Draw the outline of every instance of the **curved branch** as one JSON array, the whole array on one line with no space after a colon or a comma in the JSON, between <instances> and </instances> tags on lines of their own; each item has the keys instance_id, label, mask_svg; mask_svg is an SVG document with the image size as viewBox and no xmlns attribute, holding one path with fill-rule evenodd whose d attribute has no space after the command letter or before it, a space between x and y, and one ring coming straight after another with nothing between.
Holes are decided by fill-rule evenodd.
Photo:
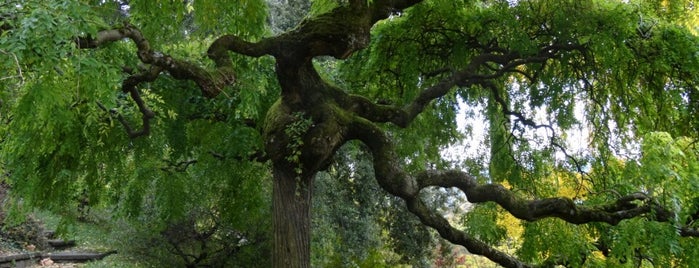
<instances>
[{"instance_id":1,"label":"curved branch","mask_svg":"<svg viewBox=\"0 0 699 268\"><path fill-rule=\"evenodd\" d=\"M198 85L204 96L212 98L215 97L222 92L223 88L232 84L235 80L235 74L231 66L220 66L215 70L209 71L193 63L177 59L152 49L148 41L138 29L129 23L125 23L123 27L98 32L96 37L91 37L77 38L75 42L78 48L95 48L124 39L129 39L133 41L137 48L137 57L144 63L153 65L161 68L171 74L174 78L182 80L192 80Z\"/></svg>"},{"instance_id":2,"label":"curved branch","mask_svg":"<svg viewBox=\"0 0 699 268\"><path fill-rule=\"evenodd\" d=\"M534 221L550 217L555 217L574 224L581 224L595 222L603 222L613 225L617 225L620 221L652 213L657 221L667 221L673 216L672 212L660 206L643 193L636 193L621 197L612 203L600 206L590 207L576 204L572 199L562 197L528 200L518 196L513 192L498 184L491 184L479 185L474 178L461 171L426 171L418 175L418 182L421 189L429 186L450 187L456 187L465 193L469 202L476 203L495 202L517 218L528 221Z\"/></svg>"},{"instance_id":3,"label":"curved branch","mask_svg":"<svg viewBox=\"0 0 699 268\"><path fill-rule=\"evenodd\" d=\"M356 117L350 128L349 138L360 140L368 146L374 159L374 169L378 183L384 190L405 200L409 211L418 216L422 223L435 229L444 238L453 243L464 246L470 252L484 256L505 267L532 267L522 262L451 226L445 218L429 209L419 197L420 185L416 178L408 175L399 167L401 166L389 137L380 129L365 119Z\"/></svg>"},{"instance_id":4,"label":"curved branch","mask_svg":"<svg viewBox=\"0 0 699 268\"><path fill-rule=\"evenodd\" d=\"M223 65L227 64L223 56L227 50L256 57L266 54L272 55L278 59L282 58L294 61L308 61L314 57L321 56L330 56L340 59L345 59L356 51L364 48L369 44L371 27L378 21L386 18L398 11L413 6L423 0L377 0L367 4L367 0L350 1L349 5L338 7L327 13L305 19L294 29L278 36L262 40L258 43L252 43L241 40L234 36L225 36L218 39L209 51L209 57L216 58L217 64Z\"/></svg>"},{"instance_id":5,"label":"curved branch","mask_svg":"<svg viewBox=\"0 0 699 268\"><path fill-rule=\"evenodd\" d=\"M484 256L497 263L505 267L515 267L520 268L533 266L526 264L507 254L494 248L487 244L479 240L469 236L465 233L451 226L446 219L430 210L419 197L414 197L409 199L405 199L409 211L418 216L421 222L426 225L435 228L442 237L453 243L464 246L470 253Z\"/></svg>"},{"instance_id":6,"label":"curved branch","mask_svg":"<svg viewBox=\"0 0 699 268\"><path fill-rule=\"evenodd\" d=\"M462 245L470 252L482 255L505 267L530 267L531 265L522 262L451 226L445 218L427 207L419 197L419 193L422 189L433 186L449 188L456 187L465 194L469 202L476 203L494 202L517 218L528 221L535 221L545 218L555 217L573 224L581 224L595 222L602 222L615 225L623 220L638 217L647 216L658 222L669 222L675 213L663 207L643 193L635 193L623 196L608 204L596 206L588 206L563 197L528 200L499 184L479 184L476 179L464 172L455 170L441 171L423 171L412 177L404 171L390 139L384 132L373 123L356 115L350 126L349 138L360 140L368 146L372 154L376 178L380 186L388 192L405 200L409 210L420 218L423 223L437 230L442 237L456 244ZM699 233L689 227L681 229L682 235L689 236ZM549 259L544 265L563 264L566 259Z\"/></svg>"},{"instance_id":7,"label":"curved branch","mask_svg":"<svg viewBox=\"0 0 699 268\"><path fill-rule=\"evenodd\" d=\"M265 39L258 43L252 43L244 40L234 35L225 35L218 38L212 43L207 52L208 57L214 61L218 67L228 67L233 65L230 57L228 54L229 50L234 52L253 57L259 57L270 53L270 46L271 44L270 39Z\"/></svg>"},{"instance_id":8,"label":"curved branch","mask_svg":"<svg viewBox=\"0 0 699 268\"><path fill-rule=\"evenodd\" d=\"M122 91L130 94L131 97L137 105L142 115L142 128L139 130L134 130L125 118L120 114L116 115L118 120L126 130L130 138L135 138L141 136L148 135L150 132L150 119L154 118L155 114L146 104L144 100L141 98L140 93L136 87L141 83L154 81L162 71L162 69L157 67L153 67L149 70L144 70L143 72L136 74L130 76L122 82ZM107 108L98 102L98 106L107 113Z\"/></svg>"}]
</instances>

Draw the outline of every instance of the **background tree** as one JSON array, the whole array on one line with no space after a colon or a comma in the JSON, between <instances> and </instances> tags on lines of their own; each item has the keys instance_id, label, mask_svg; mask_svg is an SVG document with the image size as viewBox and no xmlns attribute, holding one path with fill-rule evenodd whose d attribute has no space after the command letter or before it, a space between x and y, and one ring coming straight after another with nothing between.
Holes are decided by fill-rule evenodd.
<instances>
[{"instance_id":1,"label":"background tree","mask_svg":"<svg viewBox=\"0 0 699 268\"><path fill-rule=\"evenodd\" d=\"M506 267L650 263L661 266L694 263L696 203L697 78L699 71L696 6L692 1L514 1L382 0L314 1L307 16L296 26L275 36L265 34L266 7L263 1L114 1L14 1L1 6L2 21L3 87L3 157L14 192L25 204L70 212L66 207L85 191L92 200L116 204L125 215L134 215L150 201L164 218L180 217L195 204L202 204L234 223L239 215L253 215L262 203L236 204L236 200L254 200L267 189L263 173L272 171L273 267L307 267L311 264L311 213L314 177L330 167L337 152L346 143L358 140L369 152L375 179L384 191L405 201L405 208L447 240ZM470 133L460 133L456 125L457 111L466 105L488 120L486 145L490 148L489 165L457 165L441 158L441 151ZM460 223L446 217L430 192L450 193L439 188L454 188L477 206ZM522 243L514 254L498 249L507 236L500 220L507 213L523 221ZM590 132L588 150L577 150L565 140L576 129Z\"/></svg>"},{"instance_id":2,"label":"background tree","mask_svg":"<svg viewBox=\"0 0 699 268\"><path fill-rule=\"evenodd\" d=\"M427 228L415 217L411 217L400 200L383 192L376 182L369 154L366 149L354 142L342 147L336 155L333 162L326 172L319 173L314 184L313 217L312 227L313 233L312 247L313 267L348 267L353 266L370 267L378 262L384 265L410 264L417 267L429 266L434 238Z\"/></svg>"}]
</instances>

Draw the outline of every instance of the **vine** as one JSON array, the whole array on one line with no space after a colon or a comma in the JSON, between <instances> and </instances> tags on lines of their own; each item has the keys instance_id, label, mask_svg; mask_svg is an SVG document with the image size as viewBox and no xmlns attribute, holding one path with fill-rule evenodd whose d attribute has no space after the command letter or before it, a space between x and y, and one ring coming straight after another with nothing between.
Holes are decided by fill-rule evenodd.
<instances>
[{"instance_id":1,"label":"vine","mask_svg":"<svg viewBox=\"0 0 699 268\"><path fill-rule=\"evenodd\" d=\"M303 170L300 158L301 156L301 149L304 144L303 137L313 124L311 117L305 117L305 113L301 112L295 112L291 115L293 120L285 129L285 133L289 139L287 146L290 153L286 158L287 161L295 165L294 169L297 181L299 180Z\"/></svg>"}]
</instances>

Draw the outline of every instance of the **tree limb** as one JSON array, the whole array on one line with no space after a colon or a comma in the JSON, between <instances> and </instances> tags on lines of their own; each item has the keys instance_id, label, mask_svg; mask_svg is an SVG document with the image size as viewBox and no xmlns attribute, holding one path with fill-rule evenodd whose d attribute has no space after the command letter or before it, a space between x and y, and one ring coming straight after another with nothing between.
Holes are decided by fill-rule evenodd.
<instances>
[{"instance_id":1,"label":"tree limb","mask_svg":"<svg viewBox=\"0 0 699 268\"><path fill-rule=\"evenodd\" d=\"M137 28L126 22L122 27L98 32L96 37L85 37L77 38L75 42L78 48L95 48L124 39L129 39L134 42L137 48L137 57L144 63L156 66L171 74L175 79L186 80L192 80L198 85L203 95L212 98L221 93L224 87L232 84L235 80L235 75L231 65L225 66L219 66L214 71L209 71L193 63L177 59L152 49L148 41Z\"/></svg>"},{"instance_id":2,"label":"tree limb","mask_svg":"<svg viewBox=\"0 0 699 268\"><path fill-rule=\"evenodd\" d=\"M350 138L360 140L368 146L372 154L376 178L379 184L384 190L405 200L409 210L420 218L423 223L437 230L442 237L456 244L464 246L470 252L482 255L505 267L530 267L531 265L522 262L482 242L451 226L445 218L427 207L418 195L421 190L433 186L448 188L455 187L465 194L469 202L476 203L494 202L514 216L525 221L535 221L546 218L554 217L573 224L600 222L616 225L623 220L644 216L659 222L669 222L674 216L674 212L663 207L643 193L635 193L620 197L609 204L594 206L588 206L565 197L537 199L527 199L499 184L479 184L475 178L462 171L454 170L440 171L434 170L421 172L413 176L408 174L401 168L402 164L396 154L390 139L381 129L364 118L356 117L350 128ZM550 259L542 265L565 264L565 259ZM689 236L699 233L689 227L680 229L683 235Z\"/></svg>"},{"instance_id":3,"label":"tree limb","mask_svg":"<svg viewBox=\"0 0 699 268\"><path fill-rule=\"evenodd\" d=\"M137 85L144 82L152 82L158 77L162 69L157 67L153 67L149 70L145 70L140 73L131 75L122 82L122 91L130 94L131 97L137 105L142 115L142 126L141 130L134 130L127 121L121 114L117 114L117 119L125 128L130 138L135 138L141 136L148 135L150 132L150 119L154 118L155 114L146 104L144 100L141 98L140 93L137 88ZM107 113L107 108L98 102L98 106Z\"/></svg>"},{"instance_id":4,"label":"tree limb","mask_svg":"<svg viewBox=\"0 0 699 268\"><path fill-rule=\"evenodd\" d=\"M356 118L351 128L350 138L358 139L367 145L372 153L376 178L379 184L384 190L405 200L409 210L419 218L422 223L435 229L444 238L453 243L464 246L469 252L484 256L505 267L532 267L485 243L451 226L447 220L442 216L429 209L420 198L418 194L421 186L415 177L410 176L402 170L396 154L388 136L380 129L373 124L361 118Z\"/></svg>"}]
</instances>

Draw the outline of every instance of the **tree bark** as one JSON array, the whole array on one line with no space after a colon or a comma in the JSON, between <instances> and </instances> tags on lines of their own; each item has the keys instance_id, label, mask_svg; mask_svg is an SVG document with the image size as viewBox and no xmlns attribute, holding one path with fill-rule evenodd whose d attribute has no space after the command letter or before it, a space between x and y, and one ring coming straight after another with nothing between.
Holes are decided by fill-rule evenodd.
<instances>
[{"instance_id":1,"label":"tree bark","mask_svg":"<svg viewBox=\"0 0 699 268\"><path fill-rule=\"evenodd\" d=\"M274 178L273 187L273 221L274 237L273 260L273 267L280 268L303 268L310 267L310 230L311 214L310 214L312 191L312 175L297 176L294 172L284 168L275 167L273 171Z\"/></svg>"}]
</instances>

